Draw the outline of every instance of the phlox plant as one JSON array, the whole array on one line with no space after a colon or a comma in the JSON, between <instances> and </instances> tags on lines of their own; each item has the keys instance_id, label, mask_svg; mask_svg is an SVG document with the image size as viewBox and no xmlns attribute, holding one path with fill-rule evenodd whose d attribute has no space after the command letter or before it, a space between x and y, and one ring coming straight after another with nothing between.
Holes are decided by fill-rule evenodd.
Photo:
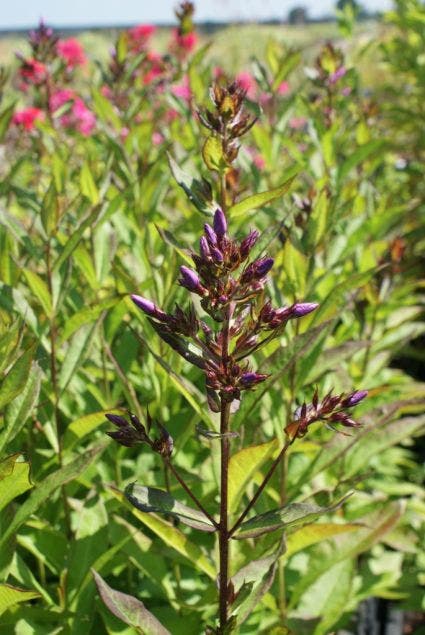
<instances>
[{"instance_id":1,"label":"phlox plant","mask_svg":"<svg viewBox=\"0 0 425 635\"><path fill-rule=\"evenodd\" d=\"M229 489L234 487L231 470L232 440L239 435L232 429L232 414L237 410L245 392L253 390L268 379L268 375L252 367L249 361L251 355L274 339L279 338L289 321L300 319L317 309L317 303L301 301L276 309L266 294L274 260L263 253L253 256L260 233L253 229L241 240L234 240L229 233L227 172L237 157L242 138L256 122L244 109L245 92L236 82L229 85L215 83L210 91L214 109L198 113L200 120L210 134L203 147L203 156L206 166L217 174L215 197L212 186L204 182L205 203L214 209L212 225L207 222L199 242L199 253L191 253L194 268L181 265L179 285L201 300L198 308L191 302L184 308L177 304L174 313L166 313L150 299L135 294L131 296L134 303L146 316L157 335L188 362L204 373L208 408L220 417L216 430L203 429L202 434L220 444L219 490L216 511L207 507L180 475L173 461L174 440L162 422L152 420L148 413L145 423L132 413L127 416L108 414L107 418L118 430L107 433L117 442L129 447L142 443L161 456L165 466L177 480L195 507L189 507L174 499L167 491L135 484L128 485L125 494L130 503L143 512L161 512L188 526L217 536L219 559L217 574L218 596L218 619L205 626L205 633L222 634L236 632L273 581L279 558L285 550L284 532L289 528L306 522L337 507L340 503L323 510L314 505L293 503L256 515L251 515L260 496L293 442L307 434L311 425L320 422L333 428L338 424L346 428L356 428L360 424L352 418L351 409L367 396L365 389L341 395L329 393L320 397L316 389L310 403L299 406L285 428L282 448L276 438L276 456L251 499L239 509L229 501ZM272 554L259 580L246 581L242 572L258 564L248 559L239 572L231 574L232 542L257 538L270 533L275 536ZM99 592L107 605L119 618L123 611L122 597L110 590L96 573ZM133 601L133 617L143 627L155 618Z\"/></svg>"}]
</instances>

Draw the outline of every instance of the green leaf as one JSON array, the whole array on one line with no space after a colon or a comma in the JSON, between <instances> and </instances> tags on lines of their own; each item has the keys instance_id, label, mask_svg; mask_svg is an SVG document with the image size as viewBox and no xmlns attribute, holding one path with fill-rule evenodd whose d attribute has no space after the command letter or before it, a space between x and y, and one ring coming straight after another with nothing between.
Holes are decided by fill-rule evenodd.
<instances>
[{"instance_id":1,"label":"green leaf","mask_svg":"<svg viewBox=\"0 0 425 635\"><path fill-rule=\"evenodd\" d=\"M299 170L297 167L294 175L293 174L280 186L271 190L252 195L230 207L228 211L229 218L233 219L246 214L250 211L264 206L286 193L289 189Z\"/></svg>"},{"instance_id":2,"label":"green leaf","mask_svg":"<svg viewBox=\"0 0 425 635\"><path fill-rule=\"evenodd\" d=\"M341 524L331 523L317 523L307 525L296 530L287 536L287 549L284 555L285 559L298 552L312 545L322 541L344 533L354 531L359 529L359 525L352 523Z\"/></svg>"},{"instance_id":3,"label":"green leaf","mask_svg":"<svg viewBox=\"0 0 425 635\"><path fill-rule=\"evenodd\" d=\"M157 619L153 614L149 612L141 601L130 595L112 589L102 578L96 571L92 570L93 576L100 595L102 600L111 612L125 623L137 629L138 632L144 635L172 635Z\"/></svg>"},{"instance_id":4,"label":"green leaf","mask_svg":"<svg viewBox=\"0 0 425 635\"><path fill-rule=\"evenodd\" d=\"M4 426L0 433L0 454L7 443L14 439L22 429L37 403L39 395L41 382L42 372L38 364L34 362L31 367L28 380L22 392L9 403L5 410L4 419Z\"/></svg>"},{"instance_id":5,"label":"green leaf","mask_svg":"<svg viewBox=\"0 0 425 635\"><path fill-rule=\"evenodd\" d=\"M215 528L204 514L199 510L190 507L177 501L167 492L155 488L142 486L132 483L125 488L125 495L132 505L143 512L157 512L169 515L178 519L183 523L193 528L208 532L215 532Z\"/></svg>"},{"instance_id":6,"label":"green leaf","mask_svg":"<svg viewBox=\"0 0 425 635\"><path fill-rule=\"evenodd\" d=\"M89 352L90 344L96 328L96 324L94 325L88 325L81 327L79 331L75 334L71 341L63 362L59 376L59 385L62 391L64 390L72 378L74 374Z\"/></svg>"},{"instance_id":7,"label":"green leaf","mask_svg":"<svg viewBox=\"0 0 425 635\"><path fill-rule=\"evenodd\" d=\"M94 205L98 204L100 199L99 192L94 179L92 172L88 163L87 162L83 164L80 175L80 185L82 194Z\"/></svg>"},{"instance_id":8,"label":"green leaf","mask_svg":"<svg viewBox=\"0 0 425 635\"><path fill-rule=\"evenodd\" d=\"M0 142L2 141L6 133L9 128L10 123L13 116L15 107L15 102L6 107L0 114Z\"/></svg>"},{"instance_id":9,"label":"green leaf","mask_svg":"<svg viewBox=\"0 0 425 635\"><path fill-rule=\"evenodd\" d=\"M2 383L0 387L0 411L16 397L22 392L28 380L33 356L35 349L35 345L34 345L21 355L9 371Z\"/></svg>"},{"instance_id":10,"label":"green leaf","mask_svg":"<svg viewBox=\"0 0 425 635\"><path fill-rule=\"evenodd\" d=\"M0 615L10 608L19 603L28 601L34 599L39 598L40 594L35 591L31 591L15 587L8 584L0 584Z\"/></svg>"},{"instance_id":11,"label":"green leaf","mask_svg":"<svg viewBox=\"0 0 425 635\"><path fill-rule=\"evenodd\" d=\"M36 484L32 492L25 501L18 509L12 521L5 530L0 538L0 551L8 540L30 516L36 512L39 508L58 488L81 475L85 470L106 447L108 443L103 443L86 450L74 460L58 470L50 474L41 482Z\"/></svg>"},{"instance_id":12,"label":"green leaf","mask_svg":"<svg viewBox=\"0 0 425 635\"><path fill-rule=\"evenodd\" d=\"M169 154L167 154L169 165L173 176L177 183L183 190L186 194L188 198L198 211L207 216L213 215L218 205L213 201L211 188L205 179L200 180L184 172Z\"/></svg>"},{"instance_id":13,"label":"green leaf","mask_svg":"<svg viewBox=\"0 0 425 635\"><path fill-rule=\"evenodd\" d=\"M370 155L382 150L386 143L383 139L375 139L359 147L341 166L338 172L338 180L341 181L345 178L352 169L370 156Z\"/></svg>"},{"instance_id":14,"label":"green leaf","mask_svg":"<svg viewBox=\"0 0 425 635\"><path fill-rule=\"evenodd\" d=\"M23 269L23 272L27 281L29 287L33 295L37 298L44 310L47 317L50 317L52 312L52 301L50 293L46 283L40 276L33 271L28 269Z\"/></svg>"},{"instance_id":15,"label":"green leaf","mask_svg":"<svg viewBox=\"0 0 425 635\"><path fill-rule=\"evenodd\" d=\"M312 504L302 503L292 503L283 507L254 517L242 524L233 536L234 539L243 539L252 538L281 529L290 527L312 521L324 514L332 512L344 503L344 502L351 494L350 492L334 505L324 508Z\"/></svg>"},{"instance_id":16,"label":"green leaf","mask_svg":"<svg viewBox=\"0 0 425 635\"><path fill-rule=\"evenodd\" d=\"M331 627L337 622L347 609L347 604L350 598L352 590L352 581L354 566L353 561L348 559L340 562L328 570L316 583L317 588L310 591L313 597L313 615L317 615L322 618L314 631L313 635L328 635L332 629Z\"/></svg>"},{"instance_id":17,"label":"green leaf","mask_svg":"<svg viewBox=\"0 0 425 635\"><path fill-rule=\"evenodd\" d=\"M101 425L107 422L105 415L108 413L115 414L121 414L121 410L108 409L86 415L72 422L66 429L64 444L67 449L71 448L83 438L91 433Z\"/></svg>"},{"instance_id":18,"label":"green leaf","mask_svg":"<svg viewBox=\"0 0 425 635\"><path fill-rule=\"evenodd\" d=\"M247 486L254 475L261 467L273 454L278 447L277 439L257 446L247 447L232 455L229 464L229 470L228 477L229 481L228 492L228 505L231 513L236 513L238 506Z\"/></svg>"},{"instance_id":19,"label":"green leaf","mask_svg":"<svg viewBox=\"0 0 425 635\"><path fill-rule=\"evenodd\" d=\"M108 491L133 513L142 523L163 540L163 542L174 549L188 560L197 569L203 572L210 578L214 580L216 577L216 572L210 561L206 557L200 547L189 540L188 537L181 532L174 526L152 513L142 512L133 506L127 501L122 493L111 487L108 487Z\"/></svg>"},{"instance_id":20,"label":"green leaf","mask_svg":"<svg viewBox=\"0 0 425 635\"><path fill-rule=\"evenodd\" d=\"M0 511L12 500L29 489L33 487L29 477L30 467L28 462L22 461L22 455L18 453L6 458L0 462Z\"/></svg>"},{"instance_id":21,"label":"green leaf","mask_svg":"<svg viewBox=\"0 0 425 635\"><path fill-rule=\"evenodd\" d=\"M101 314L117 304L117 297L107 298L98 302L93 306L85 307L67 319L64 327L60 335L60 344L64 343L70 337L81 327L98 319Z\"/></svg>"},{"instance_id":22,"label":"green leaf","mask_svg":"<svg viewBox=\"0 0 425 635\"><path fill-rule=\"evenodd\" d=\"M359 554L368 550L386 534L398 521L404 510L404 505L398 502L387 504L385 507L378 510L369 516L362 518L365 527L359 528L357 532L351 532L349 536L342 536L336 539L336 547L329 557L323 558L316 560L314 566L307 571L295 587L291 596L290 607L296 606L300 598L308 588L330 568L340 562L349 558L356 558Z\"/></svg>"},{"instance_id":23,"label":"green leaf","mask_svg":"<svg viewBox=\"0 0 425 635\"><path fill-rule=\"evenodd\" d=\"M64 247L62 252L54 264L53 270L57 270L64 263L77 247L82 239L85 231L89 228L93 226L99 214L99 210L96 208L89 216L85 218L70 236L63 240Z\"/></svg>"},{"instance_id":24,"label":"green leaf","mask_svg":"<svg viewBox=\"0 0 425 635\"><path fill-rule=\"evenodd\" d=\"M52 179L50 184L43 199L41 207L41 219L42 225L48 237L52 235L57 225L59 214L58 195L56 189L55 181Z\"/></svg>"},{"instance_id":25,"label":"green leaf","mask_svg":"<svg viewBox=\"0 0 425 635\"><path fill-rule=\"evenodd\" d=\"M213 136L209 136L206 140L203 146L202 151L202 155L205 163L209 170L213 171L222 172L226 167L221 140L217 137Z\"/></svg>"}]
</instances>

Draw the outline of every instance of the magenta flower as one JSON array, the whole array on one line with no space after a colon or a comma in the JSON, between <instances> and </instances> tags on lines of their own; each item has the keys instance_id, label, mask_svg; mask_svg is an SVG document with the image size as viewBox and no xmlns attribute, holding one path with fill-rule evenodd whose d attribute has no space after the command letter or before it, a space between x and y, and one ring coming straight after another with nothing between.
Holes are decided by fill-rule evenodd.
<instances>
[{"instance_id":1,"label":"magenta flower","mask_svg":"<svg viewBox=\"0 0 425 635\"><path fill-rule=\"evenodd\" d=\"M41 121L45 118L45 114L40 108L30 107L25 109L15 112L12 119L12 123L18 126L21 126L24 130L30 131L34 129L36 121Z\"/></svg>"},{"instance_id":2,"label":"magenta flower","mask_svg":"<svg viewBox=\"0 0 425 635\"><path fill-rule=\"evenodd\" d=\"M35 59L30 59L26 60L22 60L22 65L19 71L19 75L23 82L29 84L38 85L42 83L46 80L47 76L47 67L41 62Z\"/></svg>"},{"instance_id":3,"label":"magenta flower","mask_svg":"<svg viewBox=\"0 0 425 635\"><path fill-rule=\"evenodd\" d=\"M86 57L82 45L74 38L70 38L65 40L59 40L57 44L56 49L58 54L64 61L68 69L74 69L75 67L84 65L86 62Z\"/></svg>"},{"instance_id":4,"label":"magenta flower","mask_svg":"<svg viewBox=\"0 0 425 635\"><path fill-rule=\"evenodd\" d=\"M246 71L242 71L236 75L235 80L238 85L244 90L248 98L251 99L255 98L256 93L257 89L257 84L252 74Z\"/></svg>"}]
</instances>

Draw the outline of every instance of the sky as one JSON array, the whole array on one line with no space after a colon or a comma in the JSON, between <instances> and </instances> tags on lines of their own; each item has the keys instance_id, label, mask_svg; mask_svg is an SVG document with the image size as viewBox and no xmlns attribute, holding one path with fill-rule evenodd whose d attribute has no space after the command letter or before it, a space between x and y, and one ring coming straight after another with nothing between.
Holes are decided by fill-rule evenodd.
<instances>
[{"instance_id":1,"label":"sky","mask_svg":"<svg viewBox=\"0 0 425 635\"><path fill-rule=\"evenodd\" d=\"M34 26L42 16L47 23L56 26L91 25L95 26L146 23L169 23L174 21L173 10L179 0L7 0L0 0L0 29ZM296 5L304 6L311 17L319 17L333 12L335 0L196 0L196 19L200 21L211 20L224 21L266 19L273 18L286 18L289 10ZM390 8L392 0L362 0L369 11L378 11Z\"/></svg>"}]
</instances>

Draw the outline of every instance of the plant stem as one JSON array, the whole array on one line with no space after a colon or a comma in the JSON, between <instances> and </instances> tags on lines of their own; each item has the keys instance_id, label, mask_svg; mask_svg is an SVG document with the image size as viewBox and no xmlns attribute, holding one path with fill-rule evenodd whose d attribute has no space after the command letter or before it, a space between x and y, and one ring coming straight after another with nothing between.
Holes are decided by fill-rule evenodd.
<instances>
[{"instance_id":1,"label":"plant stem","mask_svg":"<svg viewBox=\"0 0 425 635\"><path fill-rule=\"evenodd\" d=\"M250 511L257 501L276 469L286 452L289 447L294 441L296 437L291 440L287 439L279 454L272 464L258 489L256 493L248 504L246 508L229 532L229 537L231 537L239 527L242 523Z\"/></svg>"},{"instance_id":2,"label":"plant stem","mask_svg":"<svg viewBox=\"0 0 425 635\"><path fill-rule=\"evenodd\" d=\"M50 356L50 363L51 379L53 391L53 412L58 452L59 467L63 467L63 456L62 433L60 421L59 400L60 394L58 377L56 343L57 337L56 314L56 310L53 305L53 276L51 260L51 240L49 237L46 247L46 262L47 284L52 303L52 310L49 316ZM71 521L69 508L65 485L61 485L61 492L65 517L65 521L67 536L71 538Z\"/></svg>"},{"instance_id":3,"label":"plant stem","mask_svg":"<svg viewBox=\"0 0 425 635\"><path fill-rule=\"evenodd\" d=\"M221 435L221 478L220 501L219 549L220 559L219 586L219 604L220 626L219 633L223 633L227 623L229 556L229 544L228 517L228 478L229 456L229 447L230 443L227 434L229 430L230 408L230 402L226 401L221 398L221 405L220 429Z\"/></svg>"},{"instance_id":4,"label":"plant stem","mask_svg":"<svg viewBox=\"0 0 425 635\"><path fill-rule=\"evenodd\" d=\"M197 506L216 529L219 529L219 525L214 519L207 511L202 504L198 499L193 493L185 482L179 474L174 466L171 462L169 458L164 458L165 466L169 468L179 483Z\"/></svg>"},{"instance_id":5,"label":"plant stem","mask_svg":"<svg viewBox=\"0 0 425 635\"><path fill-rule=\"evenodd\" d=\"M220 425L221 465L220 508L219 541L219 618L220 622L219 633L223 633L227 623L228 598L229 552L228 505L228 479L230 452L230 441L228 435L230 427L230 413L231 401L228 400L227 395L220 395L221 403ZM229 354L230 322L234 308L231 304L227 308L225 318L223 322L222 330L221 351L223 368L227 368L229 363Z\"/></svg>"}]
</instances>

